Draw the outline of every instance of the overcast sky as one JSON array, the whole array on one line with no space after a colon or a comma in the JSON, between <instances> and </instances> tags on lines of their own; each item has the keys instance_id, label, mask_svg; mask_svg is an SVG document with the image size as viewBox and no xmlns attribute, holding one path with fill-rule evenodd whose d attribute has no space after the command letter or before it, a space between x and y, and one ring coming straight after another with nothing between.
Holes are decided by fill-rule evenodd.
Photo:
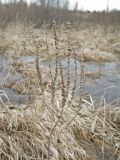
<instances>
[{"instance_id":1,"label":"overcast sky","mask_svg":"<svg viewBox=\"0 0 120 160\"><path fill-rule=\"evenodd\" d=\"M108 0L69 0L71 3L71 5L75 3L77 1L79 4L79 8L83 8L85 10L92 10L90 11L95 10L102 10L106 9L107 4ZM117 8L115 9L120 9L120 0L109 0L109 8L112 9Z\"/></svg>"}]
</instances>

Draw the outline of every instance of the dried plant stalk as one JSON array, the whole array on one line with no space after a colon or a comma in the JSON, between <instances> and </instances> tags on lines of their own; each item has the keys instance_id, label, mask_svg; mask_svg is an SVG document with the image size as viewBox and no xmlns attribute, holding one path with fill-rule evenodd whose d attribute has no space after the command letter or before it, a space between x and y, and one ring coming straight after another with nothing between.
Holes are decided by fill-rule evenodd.
<instances>
[{"instance_id":1,"label":"dried plant stalk","mask_svg":"<svg viewBox=\"0 0 120 160\"><path fill-rule=\"evenodd\" d=\"M36 69L39 80L39 82L41 89L42 93L44 93L43 82L42 77L41 70L39 66L39 56L37 56L36 59Z\"/></svg>"},{"instance_id":2,"label":"dried plant stalk","mask_svg":"<svg viewBox=\"0 0 120 160\"><path fill-rule=\"evenodd\" d=\"M47 41L48 36L47 27L46 30L46 48L48 59L50 55L49 52L48 39ZM49 74L51 79L53 79L51 66L50 60L48 63L49 69Z\"/></svg>"},{"instance_id":3,"label":"dried plant stalk","mask_svg":"<svg viewBox=\"0 0 120 160\"><path fill-rule=\"evenodd\" d=\"M58 64L59 58L58 54L59 54L58 44L58 40L56 30L56 22L54 19L53 24L53 28L54 36L55 50L56 50L55 55L55 60L56 58L55 63L55 70L54 79L52 80L51 89L52 94L51 101L54 105L55 92L56 88L56 84L58 73Z\"/></svg>"}]
</instances>

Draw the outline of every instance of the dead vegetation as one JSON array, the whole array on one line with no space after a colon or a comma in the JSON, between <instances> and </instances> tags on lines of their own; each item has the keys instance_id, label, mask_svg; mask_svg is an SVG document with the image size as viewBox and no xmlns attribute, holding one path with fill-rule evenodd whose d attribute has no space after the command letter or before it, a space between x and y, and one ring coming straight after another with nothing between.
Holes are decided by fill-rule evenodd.
<instances>
[{"instance_id":1,"label":"dead vegetation","mask_svg":"<svg viewBox=\"0 0 120 160\"><path fill-rule=\"evenodd\" d=\"M120 45L119 12L93 12L89 12L77 11L78 3L75 4L73 11L69 10L69 2L65 0L61 6L61 0L40 0L28 6L24 0L16 1L8 3L0 3L0 54L4 54L8 61L7 65L8 73L0 66L0 71L5 71L5 76L4 83L0 83L0 159L3 160L120 160L120 98L111 103L107 103L103 94L98 103L89 95L85 98L84 87L87 77L97 80L105 74L98 71L85 73L85 64L90 61L99 63L104 62L111 62L115 61L120 52ZM8 88L22 95L28 96L28 101L23 105L11 103L6 93L1 89ZM21 59L25 55L32 55L35 59L30 62L26 62ZM21 74L22 78L15 81L9 77L17 73ZM67 64L65 69L62 63L62 59L66 59ZM74 65L73 71L71 71L70 64L72 58ZM58 25L53 21L53 17L57 19ZM3 100L3 95L7 100L6 104ZM41 65L47 61L47 66Z\"/></svg>"},{"instance_id":2,"label":"dead vegetation","mask_svg":"<svg viewBox=\"0 0 120 160\"><path fill-rule=\"evenodd\" d=\"M75 48L78 59L81 57L82 59L83 57L85 61L93 61L100 62L113 61L116 59L117 53L119 56L119 49L120 43L119 45L120 39L119 34L115 31L112 33L111 29L108 29L108 33L104 34L104 30L100 27L96 28L97 29L91 28L87 29L87 28L81 30L81 29L77 31L73 29L67 31L64 27L60 30L61 26L60 26L58 34L59 34L59 46L60 51L59 56L66 57L67 53L67 44L68 38L69 38L74 48ZM39 53L40 56L45 59L49 59L55 55L53 36L52 30L49 30L49 31L47 35L49 50L49 57L46 53L46 33L47 32L42 29L33 29L33 27L32 26L25 29L23 25L18 25L16 26L12 25L7 27L5 31L6 32L1 31L0 51L1 53L6 52L7 55L7 50L9 50L9 53L15 55L22 55L35 54ZM84 55L81 54L81 46L84 46ZM36 44L37 46L37 51L36 48ZM68 37L65 35L69 35Z\"/></svg>"},{"instance_id":3,"label":"dead vegetation","mask_svg":"<svg viewBox=\"0 0 120 160\"><path fill-rule=\"evenodd\" d=\"M34 32L23 32L18 29L17 36L14 36L13 32L9 31L9 34L5 31L4 38L4 43L8 43L5 48L5 52L8 57L12 56L14 59L12 63L13 70L22 73L24 78L18 82L6 84L18 92L29 96L29 103L24 105L16 105L1 103L0 122L0 146L1 144L0 156L1 160L18 160L38 160L36 159L46 160L99 160L103 159L108 160L120 160L120 118L119 100L112 104L106 104L104 97L101 99L101 103L96 105L90 95L88 101L84 97L84 80L85 76L91 76L90 73L85 73L85 61L96 61L98 62L112 60L113 55L108 56L107 53L102 53L107 49L102 50L96 56L96 50L88 49L92 54L87 54L85 49L86 45L89 47L96 41L95 36L92 40L88 38L89 45L84 42L84 38L89 37L91 33L83 30L83 32L78 31L71 32L68 37L68 31L63 33L59 32L61 35L60 40L56 28L56 23L54 20L53 29L47 36L47 39L45 40L46 33L42 34L43 30L34 30ZM33 51L31 53L36 54L36 61L30 64L26 64L20 61L16 61L18 56L25 54L30 53L31 43ZM53 57L55 61L55 65L54 69L49 63L48 68L42 67L40 59L42 56L44 60ZM70 77L70 58L73 57L75 66L71 84ZM67 62L67 74L65 74L61 61L66 55ZM79 91L80 93L78 97L75 96L76 86L76 80L79 75ZM78 73L77 59L79 59L80 68L80 72ZM81 50L77 52L75 48L79 46ZM76 36L79 32L80 38ZM10 33L10 37L6 40ZM27 42L31 39L30 43ZM97 51L100 51L97 47ZM97 76L96 72L94 76ZM85 44L83 48L83 44Z\"/></svg>"},{"instance_id":4,"label":"dead vegetation","mask_svg":"<svg viewBox=\"0 0 120 160\"><path fill-rule=\"evenodd\" d=\"M96 159L100 160L104 157L110 160L117 159L117 155L119 154L119 146L120 140L119 127L120 129L119 120L119 108L111 106L99 106L100 108L94 110L94 105L90 103L84 102L79 109L79 103L71 103L69 107L66 103L62 117L53 133L51 137L50 155L50 159L57 159L61 160L66 159L84 159L89 160ZM30 105L28 109L24 110L19 110L19 105L13 110L11 105L9 110L5 105L1 106L0 121L1 131L0 138L1 148L0 155L1 159L5 160L10 159L27 159L25 160L34 159L47 159L48 152L48 148L49 136L54 127L55 124L59 117L59 110L61 110L60 103L58 97L55 101L54 112L52 111L53 107L50 102L50 96L46 93L45 97L47 104L47 106L41 102L40 97L34 101L34 103ZM71 121L76 113L77 111L77 116Z\"/></svg>"}]
</instances>

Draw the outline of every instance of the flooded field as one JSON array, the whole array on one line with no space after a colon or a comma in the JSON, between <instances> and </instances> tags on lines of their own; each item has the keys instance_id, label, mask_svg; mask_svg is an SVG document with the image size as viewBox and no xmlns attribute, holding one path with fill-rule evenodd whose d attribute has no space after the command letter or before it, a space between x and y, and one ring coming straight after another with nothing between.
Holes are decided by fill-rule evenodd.
<instances>
[{"instance_id":1,"label":"flooded field","mask_svg":"<svg viewBox=\"0 0 120 160\"><path fill-rule=\"evenodd\" d=\"M85 69L85 77L84 94L87 95L92 95L93 98L98 99L96 98L100 99L101 95L102 97L103 95L107 102L111 102L119 98L120 98L120 77L119 79L120 73L120 66L119 62L106 62L102 63L90 62L86 62L84 63ZM75 68L76 65L74 59L70 59L69 61L69 65L70 77L71 83L73 83ZM81 62L77 61L77 74L78 72L77 80L77 84L76 95L79 95L79 91L80 77L79 78L80 70L80 63ZM68 60L64 59L63 61L62 59L62 65L63 65L66 77L67 77L68 64ZM53 68L54 65L55 67L55 62L53 61L51 63ZM46 66L48 63L48 62L44 62Z\"/></svg>"},{"instance_id":2,"label":"flooded field","mask_svg":"<svg viewBox=\"0 0 120 160\"><path fill-rule=\"evenodd\" d=\"M7 94L8 100L3 93L1 96L2 100L3 100L3 102L9 101L13 103L22 104L26 103L28 101L28 97L27 96L18 94L17 92L9 88L4 87L4 83L5 84L9 82L17 82L23 79L23 77L21 73L18 73L13 70L11 65L9 63L9 59L3 55L1 53L0 58L0 90L2 90L4 94L5 92L6 96Z\"/></svg>"},{"instance_id":3,"label":"flooded field","mask_svg":"<svg viewBox=\"0 0 120 160\"><path fill-rule=\"evenodd\" d=\"M82 0L53 0L24 1L22 0L16 1L6 1L2 0L0 4L0 160L120 160L120 9L111 3L114 0L105 0L104 5L101 1L94 3L86 0L86 4L82 4Z\"/></svg>"},{"instance_id":4,"label":"flooded field","mask_svg":"<svg viewBox=\"0 0 120 160\"><path fill-rule=\"evenodd\" d=\"M87 96L91 95L95 100L100 99L101 95L105 98L107 102L112 102L120 98L120 65L118 61L116 62L106 62L102 63L90 62L86 62L84 63L85 71L85 75L84 79L85 83L84 88L84 95ZM14 90L9 88L4 88L4 84L8 82L17 82L23 79L24 79L22 73L19 73L15 71L13 71L12 67L9 62L8 58L1 54L0 57L0 80L1 90L5 92L9 99L12 103L23 103L23 104L27 102L28 100L28 96L22 95L18 93ZM76 88L75 92L76 96L79 96L80 77L79 78L80 70L80 62L77 60L75 64L75 60L71 58L70 60L69 58L69 67L68 66L68 60L66 59L62 59L61 62L64 69L64 78L65 76L67 81L67 79L68 67L69 69L70 79L71 84L75 81L73 81L75 74L75 67L77 66ZM36 57L37 56L27 56L23 55L25 56L20 56L18 59L19 61L25 64L31 63L35 63ZM55 67L55 60L47 61L42 61L41 59L40 65L41 65L48 68L48 64L50 63L51 64L51 68L54 69ZM8 100L3 95L2 96L2 100L4 101Z\"/></svg>"}]
</instances>

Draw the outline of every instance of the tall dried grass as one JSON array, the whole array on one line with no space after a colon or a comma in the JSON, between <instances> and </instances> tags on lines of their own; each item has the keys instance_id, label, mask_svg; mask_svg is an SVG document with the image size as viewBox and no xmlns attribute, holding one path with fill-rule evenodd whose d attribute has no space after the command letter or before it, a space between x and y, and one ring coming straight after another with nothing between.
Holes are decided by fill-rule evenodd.
<instances>
[{"instance_id":1,"label":"tall dried grass","mask_svg":"<svg viewBox=\"0 0 120 160\"><path fill-rule=\"evenodd\" d=\"M49 158L52 160L60 159L58 160L66 160L73 159L71 160L84 159L90 160L95 159L102 159L102 156L106 154L107 150L110 153L117 155L119 154L120 134L119 130L120 128L119 120L120 112L119 107L108 106L104 103L97 109L93 110L95 104L88 102L83 99L82 105L80 107L78 102L71 103L68 109L68 100L64 108L63 113L61 118L55 127L55 125L59 118L61 110L61 105L60 107L61 99L61 94L57 92L58 97L55 101L54 109L54 113L52 113L53 106L51 103L51 96L48 92L44 95L47 102L47 107L39 97L33 103L28 106L30 107L24 110L23 111L22 107L16 106L16 109L12 109L12 105L9 110L5 105L1 106L0 119L0 143L1 147L0 154L0 158L4 160L12 159L16 160L19 159L21 160L48 159L48 150L50 153ZM49 137L51 133L50 148L48 149ZM99 152L93 150L99 147ZM51 134L52 129L55 128L53 133ZM80 108L78 113L78 107ZM73 120L73 118L76 114L76 116ZM111 155L110 157L115 157ZM101 153L101 157L99 154Z\"/></svg>"},{"instance_id":2,"label":"tall dried grass","mask_svg":"<svg viewBox=\"0 0 120 160\"><path fill-rule=\"evenodd\" d=\"M90 101L85 100L83 96L84 90L84 77L85 73L84 69L85 65L84 63L84 59L80 58L80 64L81 68L80 73L78 73L77 66L76 52L69 39L68 37L67 69L67 73L65 75L64 69L62 65L60 54L59 46L59 42L57 34L56 22L54 20L53 26L55 54L55 67L54 72L49 63L49 70L47 73L51 76L50 83L50 87L48 91L44 85L44 76L43 71L40 65L39 56L39 52L37 56L36 61L32 79L28 73L29 79L25 82L28 88L28 81L30 81L29 85L33 85L34 86L29 86L31 91L30 94L34 97L30 103L26 105L18 106L20 105L13 105L1 104L0 121L0 159L3 160L69 160L93 160L110 159L110 158L119 160L120 150L120 111L119 107L117 103L113 105L105 103L105 98L101 99L101 103L96 105L90 95ZM73 55L74 59L75 67L71 86L70 67L70 55ZM80 95L77 99L75 95L76 87L76 79L79 74L79 89ZM47 54L49 54L49 47L46 39ZM84 51L81 46L81 52L83 58ZM107 154L113 154L107 157Z\"/></svg>"}]
</instances>

